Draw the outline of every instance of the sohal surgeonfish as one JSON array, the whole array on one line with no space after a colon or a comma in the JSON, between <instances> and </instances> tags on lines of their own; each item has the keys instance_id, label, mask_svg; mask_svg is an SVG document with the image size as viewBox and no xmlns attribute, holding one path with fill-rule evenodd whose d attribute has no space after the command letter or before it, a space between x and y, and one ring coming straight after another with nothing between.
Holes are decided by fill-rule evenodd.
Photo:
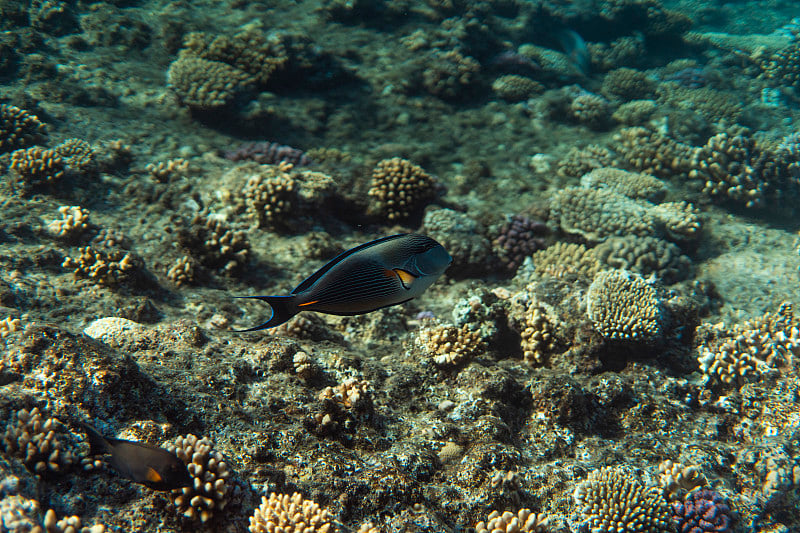
<instances>
[{"instance_id":1,"label":"sohal surgeonfish","mask_svg":"<svg viewBox=\"0 0 800 533\"><path fill-rule=\"evenodd\" d=\"M340 254L297 286L288 296L246 296L240 298L251 298L263 300L272 307L272 315L268 321L258 326L241 331L254 331L278 326L302 311L313 311L337 315L354 315L366 313L388 306L404 303L418 296L440 277L452 262L452 258L438 242L426 236L415 234L396 234L363 244Z\"/></svg>"},{"instance_id":2,"label":"sohal surgeonfish","mask_svg":"<svg viewBox=\"0 0 800 533\"><path fill-rule=\"evenodd\" d=\"M187 469L186 465L174 454L165 449L144 443L113 438L104 437L88 424L81 424L88 437L92 455L110 454L109 464L122 476L155 490L170 490L192 485L192 478Z\"/></svg>"}]
</instances>

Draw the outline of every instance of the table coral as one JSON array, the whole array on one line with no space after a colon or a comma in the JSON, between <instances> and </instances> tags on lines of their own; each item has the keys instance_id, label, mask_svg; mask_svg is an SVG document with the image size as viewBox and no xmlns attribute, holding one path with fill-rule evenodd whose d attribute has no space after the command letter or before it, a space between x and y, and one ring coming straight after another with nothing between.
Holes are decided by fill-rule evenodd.
<instances>
[{"instance_id":1,"label":"table coral","mask_svg":"<svg viewBox=\"0 0 800 533\"><path fill-rule=\"evenodd\" d=\"M597 273L587 293L587 314L594 324L596 330L605 338L617 340L653 340L659 337L662 332L663 314L661 300L656 289L639 275L621 270L610 270Z\"/></svg>"},{"instance_id":2,"label":"table coral","mask_svg":"<svg viewBox=\"0 0 800 533\"><path fill-rule=\"evenodd\" d=\"M321 507L312 500L304 499L300 493L294 493L290 496L286 494L271 493L269 497L262 497L261 504L250 518L249 532L254 533L334 533L339 530L333 525L331 517L327 509Z\"/></svg>"},{"instance_id":3,"label":"table coral","mask_svg":"<svg viewBox=\"0 0 800 533\"><path fill-rule=\"evenodd\" d=\"M379 161L373 169L371 185L368 194L371 200L370 212L374 214L385 218L389 221L401 221L408 218L416 211L432 200L435 194L435 180L420 167L405 159L396 157Z\"/></svg>"},{"instance_id":4,"label":"table coral","mask_svg":"<svg viewBox=\"0 0 800 533\"><path fill-rule=\"evenodd\" d=\"M224 510L230 500L233 487L231 478L232 474L221 453L213 449L213 442L206 437L200 438L191 434L184 436L178 437L168 444L166 448L177 455L187 466L189 472L193 479L193 486L172 490L172 501L178 512L190 520L205 523L212 519L215 514Z\"/></svg>"},{"instance_id":5,"label":"table coral","mask_svg":"<svg viewBox=\"0 0 800 533\"><path fill-rule=\"evenodd\" d=\"M670 514L669 506L660 493L660 489L653 487L647 488L633 476L627 468L619 467L604 467L590 473L586 480L578 484L573 493L575 502L583 516L588 522L590 533L605 533L611 531L619 533L667 533L671 531Z\"/></svg>"},{"instance_id":6,"label":"table coral","mask_svg":"<svg viewBox=\"0 0 800 533\"><path fill-rule=\"evenodd\" d=\"M40 122L36 116L16 106L8 104L0 104L0 153L10 152L18 149L30 147L38 142L42 141L46 133L44 124Z\"/></svg>"}]
</instances>

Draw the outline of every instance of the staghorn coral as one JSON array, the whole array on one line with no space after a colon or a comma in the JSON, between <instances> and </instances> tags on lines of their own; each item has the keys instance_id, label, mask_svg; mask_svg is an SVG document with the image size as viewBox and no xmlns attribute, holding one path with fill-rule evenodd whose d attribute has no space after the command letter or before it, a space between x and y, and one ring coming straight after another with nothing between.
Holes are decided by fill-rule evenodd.
<instances>
[{"instance_id":1,"label":"staghorn coral","mask_svg":"<svg viewBox=\"0 0 800 533\"><path fill-rule=\"evenodd\" d=\"M693 204L683 201L678 202L667 202L657 205L652 208L651 212L657 220L661 230L669 240L679 242L686 242L693 241L699 238L702 227L702 221L698 211Z\"/></svg>"},{"instance_id":2,"label":"staghorn coral","mask_svg":"<svg viewBox=\"0 0 800 533\"><path fill-rule=\"evenodd\" d=\"M492 84L492 89L498 97L508 102L520 102L542 93L545 87L539 82L525 76L513 74L508 74L498 77Z\"/></svg>"},{"instance_id":3,"label":"staghorn coral","mask_svg":"<svg viewBox=\"0 0 800 533\"><path fill-rule=\"evenodd\" d=\"M722 325L709 328L717 331L717 338L700 345L698 360L702 373L711 381L717 381L727 385L740 382L749 375L756 373L764 373L773 368L797 365L800 354L800 320L794 317L791 304L783 303L776 313L767 313L760 317L735 326L729 330ZM708 325L700 325L697 330L709 329Z\"/></svg>"},{"instance_id":4,"label":"staghorn coral","mask_svg":"<svg viewBox=\"0 0 800 533\"><path fill-rule=\"evenodd\" d=\"M703 488L689 493L684 500L672 504L672 517L678 533L731 533L736 519L727 502L720 494L712 490Z\"/></svg>"},{"instance_id":5,"label":"staghorn coral","mask_svg":"<svg viewBox=\"0 0 800 533\"><path fill-rule=\"evenodd\" d=\"M607 148L597 145L588 145L582 148L572 147L559 162L557 168L557 172L560 176L573 177L580 177L595 169L606 167L615 167L618 161L615 154Z\"/></svg>"},{"instance_id":6,"label":"staghorn coral","mask_svg":"<svg viewBox=\"0 0 800 533\"><path fill-rule=\"evenodd\" d=\"M172 501L178 512L190 520L205 523L212 519L215 513L223 511L229 502L232 491L231 473L222 455L217 451L213 450L213 442L206 437L200 438L190 434L178 437L171 442L167 444L166 448L184 462L193 480L193 486L173 490L171 494Z\"/></svg>"},{"instance_id":7,"label":"staghorn coral","mask_svg":"<svg viewBox=\"0 0 800 533\"><path fill-rule=\"evenodd\" d=\"M186 174L189 169L189 162L182 158L168 159L166 162L160 161L156 163L149 163L145 166L145 170L157 181L161 183L166 183L175 178Z\"/></svg>"},{"instance_id":8,"label":"staghorn coral","mask_svg":"<svg viewBox=\"0 0 800 533\"><path fill-rule=\"evenodd\" d=\"M368 194L371 200L369 209L370 213L380 216L390 221L400 221L406 219L429 202L435 195L435 180L420 167L405 159L397 157L379 161L373 169L371 185Z\"/></svg>"},{"instance_id":9,"label":"staghorn coral","mask_svg":"<svg viewBox=\"0 0 800 533\"><path fill-rule=\"evenodd\" d=\"M262 496L261 504L250 518L249 532L254 533L333 533L338 531L333 524L329 512L314 502L303 498L299 492L291 495L271 493L269 498Z\"/></svg>"},{"instance_id":10,"label":"staghorn coral","mask_svg":"<svg viewBox=\"0 0 800 533\"><path fill-rule=\"evenodd\" d=\"M655 83L647 77L645 73L629 68L620 68L609 71L604 77L601 90L602 94L609 98L618 98L625 101L650 98L654 93L655 89Z\"/></svg>"},{"instance_id":11,"label":"staghorn coral","mask_svg":"<svg viewBox=\"0 0 800 533\"><path fill-rule=\"evenodd\" d=\"M550 206L551 219L557 222L564 232L578 235L591 242L600 242L611 236L618 235L630 235L647 236L656 234L656 221L645 205L608 189L588 189L580 187L565 187L554 194L551 199Z\"/></svg>"},{"instance_id":12,"label":"staghorn coral","mask_svg":"<svg viewBox=\"0 0 800 533\"><path fill-rule=\"evenodd\" d=\"M425 67L422 73L422 85L429 93L442 99L453 100L462 98L470 91L477 78L480 71L480 63L472 57L464 55L461 51L455 49L451 50L435 50L429 53L424 62Z\"/></svg>"},{"instance_id":13,"label":"staghorn coral","mask_svg":"<svg viewBox=\"0 0 800 533\"><path fill-rule=\"evenodd\" d=\"M561 277L572 275L592 279L601 266L601 264L593 250L581 244L558 242L543 250L537 251L532 255L532 264L536 273L540 275L547 275L555 277Z\"/></svg>"},{"instance_id":14,"label":"staghorn coral","mask_svg":"<svg viewBox=\"0 0 800 533\"><path fill-rule=\"evenodd\" d=\"M691 261L675 244L653 237L640 237L632 235L625 237L610 237L594 249L597 258L605 265L612 268L632 271L646 277L654 275L666 284L671 284L685 279L691 275Z\"/></svg>"},{"instance_id":15,"label":"staghorn coral","mask_svg":"<svg viewBox=\"0 0 800 533\"><path fill-rule=\"evenodd\" d=\"M479 332L471 330L468 323L460 327L449 325L434 325L421 328L417 336L416 343L419 348L439 366L448 367L458 366L466 363L473 357L485 351L485 344L481 338Z\"/></svg>"},{"instance_id":16,"label":"staghorn coral","mask_svg":"<svg viewBox=\"0 0 800 533\"><path fill-rule=\"evenodd\" d=\"M262 164L276 165L282 162L289 163L295 166L306 166L312 164L312 159L306 153L299 149L273 142L263 141L265 142L254 142L242 144L236 149L223 152L223 156L227 159L235 162L242 161L252 161Z\"/></svg>"},{"instance_id":17,"label":"staghorn coral","mask_svg":"<svg viewBox=\"0 0 800 533\"><path fill-rule=\"evenodd\" d=\"M667 186L662 180L641 172L631 172L616 168L605 167L593 170L581 177L581 186L585 188L605 188L633 199L642 199L657 203L663 199L667 192Z\"/></svg>"},{"instance_id":18,"label":"staghorn coral","mask_svg":"<svg viewBox=\"0 0 800 533\"><path fill-rule=\"evenodd\" d=\"M638 275L622 270L610 270L597 273L587 293L587 315L592 321L596 330L606 339L647 341L657 339L662 331L663 314L661 301L655 288Z\"/></svg>"},{"instance_id":19,"label":"staghorn coral","mask_svg":"<svg viewBox=\"0 0 800 533\"><path fill-rule=\"evenodd\" d=\"M690 146L677 142L659 133L653 132L641 127L622 128L614 137L615 144L614 149L622 161L634 169L658 177L667 178L677 175L683 175L689 170L694 148Z\"/></svg>"},{"instance_id":20,"label":"staghorn coral","mask_svg":"<svg viewBox=\"0 0 800 533\"><path fill-rule=\"evenodd\" d=\"M621 467L604 467L590 473L586 480L578 484L573 493L574 500L584 518L588 521L588 525L590 533L605 533L611 531L618 533L667 533L671 531L669 506L660 493L660 489L653 487L647 488L630 473L628 469Z\"/></svg>"},{"instance_id":21,"label":"staghorn coral","mask_svg":"<svg viewBox=\"0 0 800 533\"><path fill-rule=\"evenodd\" d=\"M58 238L73 240L90 227L89 219L90 211L79 206L61 206L58 210L61 215L61 219L56 219L50 222L46 226L46 231L51 235Z\"/></svg>"},{"instance_id":22,"label":"staghorn coral","mask_svg":"<svg viewBox=\"0 0 800 533\"><path fill-rule=\"evenodd\" d=\"M475 527L475 533L544 533L548 532L549 520L546 516L540 513L534 513L526 508L519 510L516 514L509 511L501 513L495 510L491 511L486 520L478 522Z\"/></svg>"},{"instance_id":23,"label":"staghorn coral","mask_svg":"<svg viewBox=\"0 0 800 533\"><path fill-rule=\"evenodd\" d=\"M192 284L196 278L196 267L195 262L189 255L184 255L173 262L169 267L166 273L167 278L179 287Z\"/></svg>"},{"instance_id":24,"label":"staghorn coral","mask_svg":"<svg viewBox=\"0 0 800 533\"><path fill-rule=\"evenodd\" d=\"M31 146L43 140L46 134L45 127L36 116L16 106L8 104L0 104L0 154Z\"/></svg>"},{"instance_id":25,"label":"staghorn coral","mask_svg":"<svg viewBox=\"0 0 800 533\"><path fill-rule=\"evenodd\" d=\"M199 214L194 217L189 225L178 232L178 243L185 248L205 266L217 269L223 273L229 274L237 271L245 265L248 260L250 251L250 245L244 232L234 231L223 220L216 216L203 214Z\"/></svg>"},{"instance_id":26,"label":"staghorn coral","mask_svg":"<svg viewBox=\"0 0 800 533\"><path fill-rule=\"evenodd\" d=\"M69 440L63 437L69 435L60 421L54 417L47 417L35 406L32 410L21 409L15 412L6 426L0 443L6 453L21 457L24 463L29 470L39 475L44 475L64 472L76 463L76 458L70 448Z\"/></svg>"},{"instance_id":27,"label":"staghorn coral","mask_svg":"<svg viewBox=\"0 0 800 533\"><path fill-rule=\"evenodd\" d=\"M76 138L69 138L52 149L64 160L67 167L72 171L78 173L88 171L93 167L95 160L95 153L90 143L84 140Z\"/></svg>"},{"instance_id":28,"label":"staghorn coral","mask_svg":"<svg viewBox=\"0 0 800 533\"><path fill-rule=\"evenodd\" d=\"M675 500L681 498L690 492L707 484L707 480L698 466L692 465L687 466L681 463L675 463L670 460L665 460L660 463L658 467L658 473L659 482L663 489L666 497L670 500Z\"/></svg>"},{"instance_id":29,"label":"staghorn coral","mask_svg":"<svg viewBox=\"0 0 800 533\"><path fill-rule=\"evenodd\" d=\"M277 228L286 225L286 219L295 211L297 200L297 183L293 176L283 169L291 170L291 165L284 164L277 172L263 172L251 175L242 191L242 198L248 214L255 219L259 227Z\"/></svg>"},{"instance_id":30,"label":"staghorn coral","mask_svg":"<svg viewBox=\"0 0 800 533\"><path fill-rule=\"evenodd\" d=\"M65 175L66 162L55 150L36 146L25 149L16 150L11 153L9 166L16 185L24 192L28 192L32 189L58 181Z\"/></svg>"},{"instance_id":31,"label":"staghorn coral","mask_svg":"<svg viewBox=\"0 0 800 533\"><path fill-rule=\"evenodd\" d=\"M171 63L167 72L167 84L169 88L175 95L180 103L194 110L205 111L215 110L231 106L252 90L253 86L253 81L250 75L225 63L187 56L180 57Z\"/></svg>"},{"instance_id":32,"label":"staghorn coral","mask_svg":"<svg viewBox=\"0 0 800 533\"><path fill-rule=\"evenodd\" d=\"M501 262L509 272L514 273L517 269L532 253L545 247L542 235L547 232L546 224L534 220L524 215L517 214L508 217L505 223L497 229L496 236L492 242L495 251Z\"/></svg>"},{"instance_id":33,"label":"staghorn coral","mask_svg":"<svg viewBox=\"0 0 800 533\"><path fill-rule=\"evenodd\" d=\"M72 269L76 278L80 277L87 278L91 281L101 286L114 287L130 279L137 269L137 263L130 254L115 250L106 251L86 246L78 249L80 254L76 257L66 257L61 265L65 268Z\"/></svg>"}]
</instances>

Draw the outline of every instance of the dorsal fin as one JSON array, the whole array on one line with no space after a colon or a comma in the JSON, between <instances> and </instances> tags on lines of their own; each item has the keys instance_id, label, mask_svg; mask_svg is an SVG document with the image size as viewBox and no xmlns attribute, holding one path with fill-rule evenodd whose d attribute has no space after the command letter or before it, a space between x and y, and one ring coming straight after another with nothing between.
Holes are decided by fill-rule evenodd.
<instances>
[{"instance_id":1,"label":"dorsal fin","mask_svg":"<svg viewBox=\"0 0 800 533\"><path fill-rule=\"evenodd\" d=\"M408 235L409 234L394 234L396 235L387 236L359 245L340 254L331 260L325 265L313 274L307 278L291 291L291 294L298 294L308 289L334 266L346 258L360 251L373 246Z\"/></svg>"}]
</instances>

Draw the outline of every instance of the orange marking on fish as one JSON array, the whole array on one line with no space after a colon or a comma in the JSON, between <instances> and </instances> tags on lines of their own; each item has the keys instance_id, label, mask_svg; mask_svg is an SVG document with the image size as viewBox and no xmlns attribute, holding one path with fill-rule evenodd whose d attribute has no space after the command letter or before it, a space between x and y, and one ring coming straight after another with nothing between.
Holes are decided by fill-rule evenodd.
<instances>
[{"instance_id":1,"label":"orange marking on fish","mask_svg":"<svg viewBox=\"0 0 800 533\"><path fill-rule=\"evenodd\" d=\"M412 284L416 278L413 274L401 269L394 269L394 271L400 279L404 286L408 286Z\"/></svg>"},{"instance_id":2,"label":"orange marking on fish","mask_svg":"<svg viewBox=\"0 0 800 533\"><path fill-rule=\"evenodd\" d=\"M319 300L315 300L307 302L299 304L298 303L298 307L301 307L311 305L317 303L318 303Z\"/></svg>"},{"instance_id":3,"label":"orange marking on fish","mask_svg":"<svg viewBox=\"0 0 800 533\"><path fill-rule=\"evenodd\" d=\"M146 476L147 481L151 482L156 483L162 482L163 480L162 476L152 468L148 468Z\"/></svg>"}]
</instances>

